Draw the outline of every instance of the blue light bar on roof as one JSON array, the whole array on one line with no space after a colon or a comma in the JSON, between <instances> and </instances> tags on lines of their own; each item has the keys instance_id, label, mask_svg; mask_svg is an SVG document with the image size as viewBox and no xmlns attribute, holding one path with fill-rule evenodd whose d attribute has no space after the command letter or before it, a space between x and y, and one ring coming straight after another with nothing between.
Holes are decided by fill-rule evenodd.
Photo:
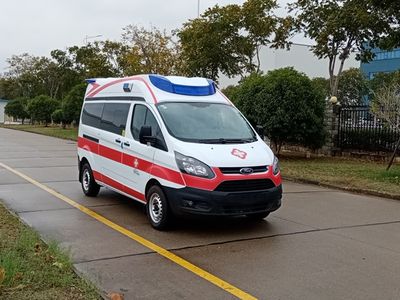
<instances>
[{"instance_id":1,"label":"blue light bar on roof","mask_svg":"<svg viewBox=\"0 0 400 300\"><path fill-rule=\"evenodd\" d=\"M89 84L95 83L96 81L96 79L86 79L85 81Z\"/></svg>"},{"instance_id":2,"label":"blue light bar on roof","mask_svg":"<svg viewBox=\"0 0 400 300\"><path fill-rule=\"evenodd\" d=\"M207 80L209 84L206 86L191 86L176 84L172 83L169 79L163 76L157 75L149 75L150 80L153 85L162 90L167 92L176 94L192 96L206 96L215 94L216 90L214 82L211 80Z\"/></svg>"}]
</instances>

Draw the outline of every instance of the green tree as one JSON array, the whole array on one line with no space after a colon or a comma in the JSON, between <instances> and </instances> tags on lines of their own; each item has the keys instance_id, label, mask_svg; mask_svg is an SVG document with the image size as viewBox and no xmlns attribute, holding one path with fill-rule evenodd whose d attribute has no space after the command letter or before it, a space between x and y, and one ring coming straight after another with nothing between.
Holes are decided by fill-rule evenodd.
<instances>
[{"instance_id":1,"label":"green tree","mask_svg":"<svg viewBox=\"0 0 400 300\"><path fill-rule=\"evenodd\" d=\"M268 72L266 75L259 75L255 74L245 79L239 86L235 92L233 100L241 111L243 112L252 124L260 124L264 126L266 134L273 144L278 154L283 143L293 143L300 144L315 149L321 147L325 141L324 120L325 103L323 92L315 88L309 78L304 74L298 72L292 68L285 68Z\"/></svg>"},{"instance_id":2,"label":"green tree","mask_svg":"<svg viewBox=\"0 0 400 300\"><path fill-rule=\"evenodd\" d=\"M149 30L132 25L127 25L123 30L122 38L124 43L128 48L124 52L122 56L122 63L124 66L124 74L129 75L147 73L171 75L181 71L180 47L166 31L161 31L154 27Z\"/></svg>"},{"instance_id":3,"label":"green tree","mask_svg":"<svg viewBox=\"0 0 400 300\"><path fill-rule=\"evenodd\" d=\"M66 123L70 123L74 121L77 124L79 124L80 115L82 107L84 97L87 85L83 83L84 84L79 84L74 87L67 95L62 102L62 106L63 118Z\"/></svg>"},{"instance_id":4,"label":"green tree","mask_svg":"<svg viewBox=\"0 0 400 300\"><path fill-rule=\"evenodd\" d=\"M9 66L8 71L4 80L12 82L13 89L7 93L13 92L14 98L20 96L32 98L42 94L54 98L60 98L67 90L71 88L70 84L77 80L77 74L72 70L70 65L66 64L62 59L62 51L54 50L51 54L52 58L32 56L28 54L14 55L7 60Z\"/></svg>"},{"instance_id":5,"label":"green tree","mask_svg":"<svg viewBox=\"0 0 400 300\"><path fill-rule=\"evenodd\" d=\"M306 37L313 39L317 45L312 47L313 53L320 59L327 58L329 62L330 92L332 96L337 96L338 92L340 76L343 71L344 65L351 53L358 52L357 58L365 62L371 61L373 55L370 48L378 44L380 40L391 32L391 27L393 23L389 15L381 13L372 7L371 1L357 0L298 0L290 6L290 10L296 12L296 22L297 30L304 33Z\"/></svg>"},{"instance_id":6,"label":"green tree","mask_svg":"<svg viewBox=\"0 0 400 300\"><path fill-rule=\"evenodd\" d=\"M94 42L80 47L78 46L68 47L68 57L72 64L72 68L80 75L81 79L89 78L104 77L113 77L118 76L118 72L113 64L113 61L109 61L110 53L105 53L103 47L104 43L100 42Z\"/></svg>"},{"instance_id":7,"label":"green tree","mask_svg":"<svg viewBox=\"0 0 400 300\"><path fill-rule=\"evenodd\" d=\"M344 106L355 105L362 105L364 102L364 97L368 95L368 83L363 73L357 68L351 68L351 69L343 71L339 79L341 84L339 85L337 97L339 102Z\"/></svg>"},{"instance_id":8,"label":"green tree","mask_svg":"<svg viewBox=\"0 0 400 300\"><path fill-rule=\"evenodd\" d=\"M0 99L5 99L9 100L17 98L19 93L18 90L17 86L16 81L14 78L4 77L0 75Z\"/></svg>"},{"instance_id":9,"label":"green tree","mask_svg":"<svg viewBox=\"0 0 400 300\"><path fill-rule=\"evenodd\" d=\"M384 37L380 44L381 48L387 49L391 49L400 45L400 2L395 0L364 0L372 4L374 10L378 12L382 15L384 15L388 17L390 21L391 27L391 33Z\"/></svg>"},{"instance_id":10,"label":"green tree","mask_svg":"<svg viewBox=\"0 0 400 300\"><path fill-rule=\"evenodd\" d=\"M400 71L395 71L397 72L387 73L377 73L374 77L374 78L369 81L370 98L374 99L374 94L376 94L382 87L389 86L396 84L400 84Z\"/></svg>"},{"instance_id":11,"label":"green tree","mask_svg":"<svg viewBox=\"0 0 400 300\"><path fill-rule=\"evenodd\" d=\"M31 117L31 120L35 121L42 122L47 126L50 121L51 123L51 117L54 111L59 108L60 104L59 101L53 99L46 95L41 95L36 97L28 102L27 110Z\"/></svg>"},{"instance_id":12,"label":"green tree","mask_svg":"<svg viewBox=\"0 0 400 300\"><path fill-rule=\"evenodd\" d=\"M287 27L281 18L275 16L272 11L278 7L275 0L247 0L242 6L233 4L221 7L217 5L209 9L200 17L183 24L183 28L176 33L180 40L182 51L182 57L185 63L189 75L207 77L217 81L220 72L231 78L238 75L242 77L251 72L258 72L260 66L259 51L261 46L282 47L286 44L287 35L284 34Z\"/></svg>"},{"instance_id":13,"label":"green tree","mask_svg":"<svg viewBox=\"0 0 400 300\"><path fill-rule=\"evenodd\" d=\"M66 126L66 121L65 119L63 110L61 108L57 108L51 115L51 119L52 119L54 123L62 124L63 128L67 127Z\"/></svg>"},{"instance_id":14,"label":"green tree","mask_svg":"<svg viewBox=\"0 0 400 300\"><path fill-rule=\"evenodd\" d=\"M328 79L321 77L316 77L311 80L313 85L315 89L320 90L323 94L326 100L327 99L328 99L331 94L330 91L330 86L329 79Z\"/></svg>"},{"instance_id":15,"label":"green tree","mask_svg":"<svg viewBox=\"0 0 400 300\"><path fill-rule=\"evenodd\" d=\"M25 98L20 98L13 100L9 101L5 107L5 113L10 116L17 119L21 119L22 120L22 124L24 124L24 120L29 117L29 115L26 109L27 109L27 99Z\"/></svg>"},{"instance_id":16,"label":"green tree","mask_svg":"<svg viewBox=\"0 0 400 300\"><path fill-rule=\"evenodd\" d=\"M235 97L235 93L238 89L238 85L234 86L236 85L230 85L225 88L221 90L225 96L226 95L229 99L234 99Z\"/></svg>"},{"instance_id":17,"label":"green tree","mask_svg":"<svg viewBox=\"0 0 400 300\"><path fill-rule=\"evenodd\" d=\"M386 121L390 127L400 131L400 82L392 81L387 84L380 87L378 91L374 94L374 98L372 104L372 110L375 115L379 118ZM400 137L399 137L395 147L395 149L388 165L387 170L389 170L392 165L398 149L400 148Z\"/></svg>"}]
</instances>

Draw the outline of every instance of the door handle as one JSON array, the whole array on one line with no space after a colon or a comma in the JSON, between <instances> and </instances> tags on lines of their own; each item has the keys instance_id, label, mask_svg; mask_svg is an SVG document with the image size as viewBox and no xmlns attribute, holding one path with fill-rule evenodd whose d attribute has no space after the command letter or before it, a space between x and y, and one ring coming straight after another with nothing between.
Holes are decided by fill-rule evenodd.
<instances>
[{"instance_id":1,"label":"door handle","mask_svg":"<svg viewBox=\"0 0 400 300\"><path fill-rule=\"evenodd\" d=\"M121 140L119 139L115 139L115 142L120 144L121 142Z\"/></svg>"},{"instance_id":2,"label":"door handle","mask_svg":"<svg viewBox=\"0 0 400 300\"><path fill-rule=\"evenodd\" d=\"M130 143L128 142L124 142L124 144L123 142L124 146L130 147Z\"/></svg>"}]
</instances>

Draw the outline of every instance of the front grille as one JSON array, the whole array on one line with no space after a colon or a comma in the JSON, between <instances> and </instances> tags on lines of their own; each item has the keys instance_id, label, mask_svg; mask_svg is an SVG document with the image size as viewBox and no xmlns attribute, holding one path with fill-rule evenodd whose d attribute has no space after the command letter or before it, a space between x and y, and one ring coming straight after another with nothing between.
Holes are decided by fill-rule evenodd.
<instances>
[{"instance_id":1,"label":"front grille","mask_svg":"<svg viewBox=\"0 0 400 300\"><path fill-rule=\"evenodd\" d=\"M239 180L225 181L218 185L215 191L226 192L238 192L251 191L264 190L269 189L275 187L274 183L269 179L252 179L250 180Z\"/></svg>"},{"instance_id":2,"label":"front grille","mask_svg":"<svg viewBox=\"0 0 400 300\"><path fill-rule=\"evenodd\" d=\"M258 173L267 172L268 170L268 166L256 166L254 167L223 167L219 168L222 173L225 174L241 174L240 170L244 168L249 168L253 169L253 173Z\"/></svg>"}]
</instances>

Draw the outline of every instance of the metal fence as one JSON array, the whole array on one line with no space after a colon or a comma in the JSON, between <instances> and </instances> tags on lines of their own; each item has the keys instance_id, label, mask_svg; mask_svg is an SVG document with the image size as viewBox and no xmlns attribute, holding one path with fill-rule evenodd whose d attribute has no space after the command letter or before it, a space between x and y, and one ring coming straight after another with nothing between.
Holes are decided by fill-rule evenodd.
<instances>
[{"instance_id":1,"label":"metal fence","mask_svg":"<svg viewBox=\"0 0 400 300\"><path fill-rule=\"evenodd\" d=\"M394 127L392 127L384 121L375 117L371 112L369 106L351 106L347 107L342 107L339 112L339 125L337 146L342 149L349 149L369 151L383 151L387 152L394 151L397 142L400 137L400 132Z\"/></svg>"}]
</instances>

